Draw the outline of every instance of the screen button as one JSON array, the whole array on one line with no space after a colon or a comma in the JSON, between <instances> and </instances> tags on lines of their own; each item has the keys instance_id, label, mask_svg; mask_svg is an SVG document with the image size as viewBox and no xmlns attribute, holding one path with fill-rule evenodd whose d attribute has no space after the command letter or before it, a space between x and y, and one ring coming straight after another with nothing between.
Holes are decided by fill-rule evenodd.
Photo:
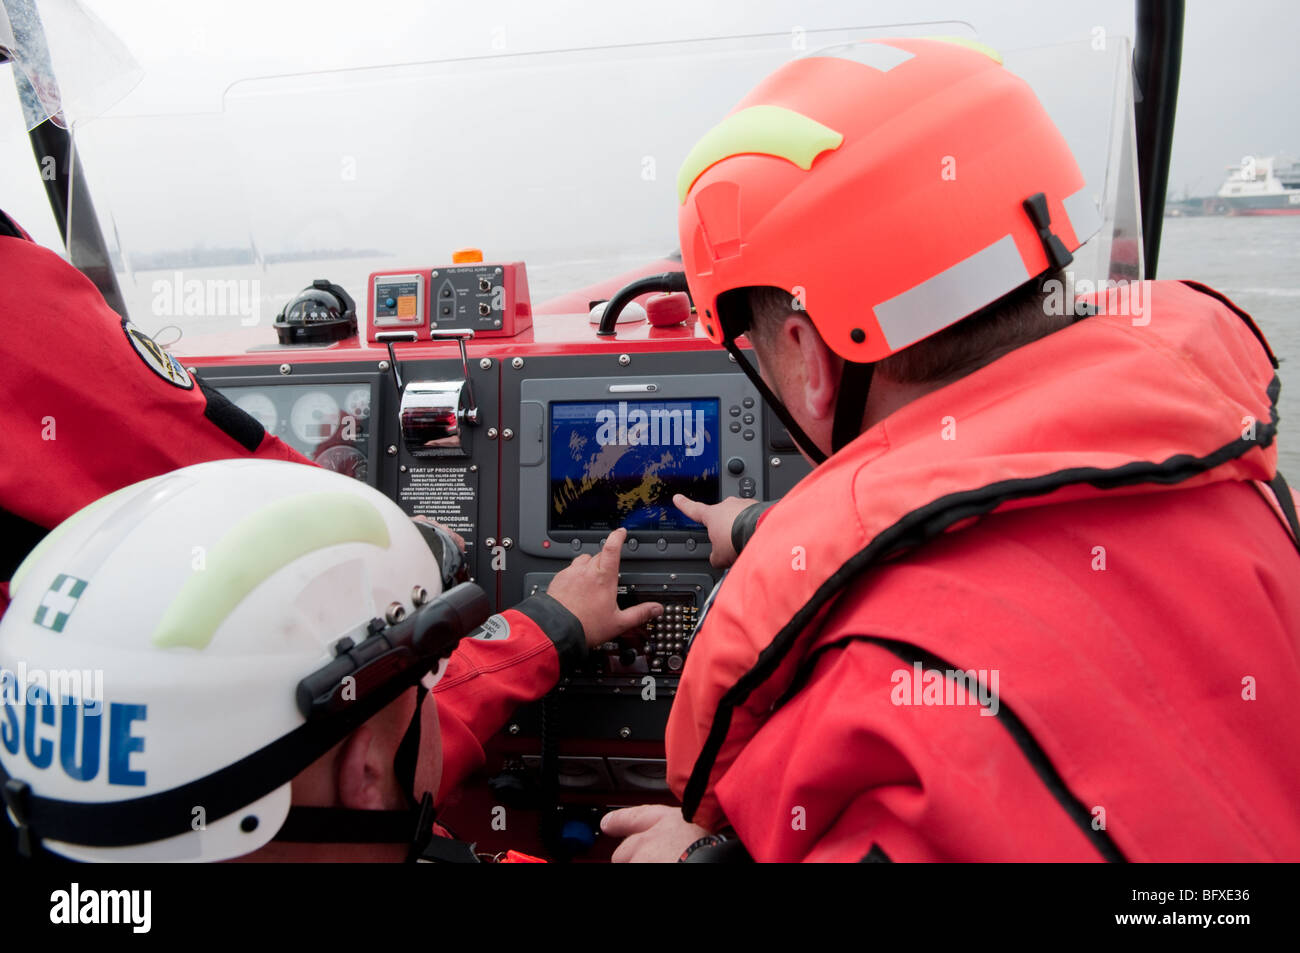
<instances>
[{"instance_id":1,"label":"screen button","mask_svg":"<svg viewBox=\"0 0 1300 953\"><path fill-rule=\"evenodd\" d=\"M737 421L733 421L729 423L729 428L732 433L739 433L741 430L741 424Z\"/></svg>"},{"instance_id":2,"label":"screen button","mask_svg":"<svg viewBox=\"0 0 1300 953\"><path fill-rule=\"evenodd\" d=\"M749 408L753 408L755 404L755 401L753 397L745 397L742 402L743 406L748 409Z\"/></svg>"},{"instance_id":3,"label":"screen button","mask_svg":"<svg viewBox=\"0 0 1300 953\"><path fill-rule=\"evenodd\" d=\"M664 551L667 549L668 543L665 538L660 537L656 541L656 548L660 551Z\"/></svg>"},{"instance_id":4,"label":"screen button","mask_svg":"<svg viewBox=\"0 0 1300 953\"><path fill-rule=\"evenodd\" d=\"M751 477L745 477L740 480L739 487L741 498L754 498L756 494L756 481Z\"/></svg>"},{"instance_id":5,"label":"screen button","mask_svg":"<svg viewBox=\"0 0 1300 953\"><path fill-rule=\"evenodd\" d=\"M626 548L631 552L637 551L639 547L639 541L636 537L631 537L626 540Z\"/></svg>"},{"instance_id":6,"label":"screen button","mask_svg":"<svg viewBox=\"0 0 1300 953\"><path fill-rule=\"evenodd\" d=\"M747 441L752 441L755 437L755 432L752 430L745 430L742 435L743 439Z\"/></svg>"},{"instance_id":7,"label":"screen button","mask_svg":"<svg viewBox=\"0 0 1300 953\"><path fill-rule=\"evenodd\" d=\"M732 405L728 410L730 416L735 417L740 416L741 410L739 406Z\"/></svg>"}]
</instances>

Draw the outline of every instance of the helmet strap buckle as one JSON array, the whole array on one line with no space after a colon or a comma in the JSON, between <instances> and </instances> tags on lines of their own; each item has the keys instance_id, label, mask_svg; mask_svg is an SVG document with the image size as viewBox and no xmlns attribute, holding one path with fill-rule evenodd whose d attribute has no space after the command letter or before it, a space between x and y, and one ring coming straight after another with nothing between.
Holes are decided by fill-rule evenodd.
<instances>
[{"instance_id":1,"label":"helmet strap buckle","mask_svg":"<svg viewBox=\"0 0 1300 953\"><path fill-rule=\"evenodd\" d=\"M1048 270L1055 271L1063 268L1073 261L1073 256L1059 236L1052 232L1050 214L1045 194L1040 191L1022 201L1022 205L1036 230L1048 260Z\"/></svg>"}]
</instances>

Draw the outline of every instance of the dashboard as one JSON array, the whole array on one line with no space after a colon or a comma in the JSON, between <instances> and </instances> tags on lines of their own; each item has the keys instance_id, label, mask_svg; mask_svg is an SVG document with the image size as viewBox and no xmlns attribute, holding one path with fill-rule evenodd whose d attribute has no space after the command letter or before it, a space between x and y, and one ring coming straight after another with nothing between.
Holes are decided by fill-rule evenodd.
<instances>
[{"instance_id":1,"label":"dashboard","mask_svg":"<svg viewBox=\"0 0 1300 953\"><path fill-rule=\"evenodd\" d=\"M551 579L578 554L596 552L613 528L629 529L620 565L619 602L625 606L650 599L666 605L664 616L599 647L544 700L520 707L488 747L489 767L440 818L460 836L488 849L514 847L553 857L600 857L598 816L611 807L672 798L665 782L664 731L695 625L721 575L710 564L707 532L671 505L675 492L712 503L728 496L774 499L786 492L809 468L732 358L694 328L620 330L616 340L598 340L586 315L531 315L529 323L501 335L492 312L484 316L489 335L401 329L398 343L371 325L369 344L261 349L193 364L204 379L274 434L319 464L365 482L391 497L408 515L432 517L465 538L468 569L498 612L547 589ZM421 293L421 270L411 270L371 289L371 311L407 294L416 309L443 307L437 294ZM503 833L485 823L502 804L530 820Z\"/></svg>"},{"instance_id":2,"label":"dashboard","mask_svg":"<svg viewBox=\"0 0 1300 953\"><path fill-rule=\"evenodd\" d=\"M261 383L223 385L222 392L237 406L258 421L268 433L279 438L322 467L366 482L372 461L371 415L374 398L373 381L357 380L347 382L295 383L271 387Z\"/></svg>"}]
</instances>

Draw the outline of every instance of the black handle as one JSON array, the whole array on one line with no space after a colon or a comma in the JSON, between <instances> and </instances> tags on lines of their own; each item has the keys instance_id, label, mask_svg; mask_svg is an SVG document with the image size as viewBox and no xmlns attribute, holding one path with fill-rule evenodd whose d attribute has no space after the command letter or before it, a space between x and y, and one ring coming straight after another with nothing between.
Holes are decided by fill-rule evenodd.
<instances>
[{"instance_id":1,"label":"black handle","mask_svg":"<svg viewBox=\"0 0 1300 953\"><path fill-rule=\"evenodd\" d=\"M635 298L645 293L654 291L675 292L686 292L689 296L689 290L684 272L675 271L645 277L634 281L620 289L606 305L597 332L599 336L614 336L617 318L625 306Z\"/></svg>"}]
</instances>

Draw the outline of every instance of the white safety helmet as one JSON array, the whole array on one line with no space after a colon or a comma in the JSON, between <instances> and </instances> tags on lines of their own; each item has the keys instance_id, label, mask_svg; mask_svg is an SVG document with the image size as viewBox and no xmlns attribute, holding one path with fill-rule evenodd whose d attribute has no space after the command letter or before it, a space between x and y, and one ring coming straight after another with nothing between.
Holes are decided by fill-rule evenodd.
<instances>
[{"instance_id":1,"label":"white safety helmet","mask_svg":"<svg viewBox=\"0 0 1300 953\"><path fill-rule=\"evenodd\" d=\"M285 462L230 460L193 465L122 489L80 510L53 530L17 569L11 584L11 603L0 624L0 771L9 818L24 839L75 860L220 860L245 854L271 841L289 814L291 778L440 664L459 638L487 617L486 598L478 586L461 585L441 596L439 567L420 533L396 504L365 484L323 469Z\"/></svg>"}]
</instances>

